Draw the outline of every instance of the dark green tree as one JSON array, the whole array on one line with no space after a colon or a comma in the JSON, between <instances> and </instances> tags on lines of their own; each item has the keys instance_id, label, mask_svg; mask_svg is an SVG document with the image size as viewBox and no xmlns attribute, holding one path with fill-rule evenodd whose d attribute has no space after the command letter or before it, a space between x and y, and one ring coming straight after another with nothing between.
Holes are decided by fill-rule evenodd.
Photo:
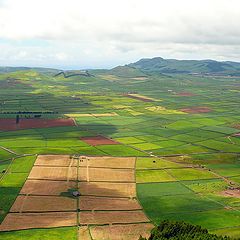
<instances>
[{"instance_id":1,"label":"dark green tree","mask_svg":"<svg viewBox=\"0 0 240 240\"><path fill-rule=\"evenodd\" d=\"M190 224L182 221L170 221L166 220L162 222L161 223L161 224L153 229L152 228L151 234L148 240L168 240L166 239L175 240L233 240L232 238L224 236L218 236L214 234L210 234L207 229L202 228L201 226L195 225ZM139 240L147 240L147 239L140 236Z\"/></svg>"}]
</instances>

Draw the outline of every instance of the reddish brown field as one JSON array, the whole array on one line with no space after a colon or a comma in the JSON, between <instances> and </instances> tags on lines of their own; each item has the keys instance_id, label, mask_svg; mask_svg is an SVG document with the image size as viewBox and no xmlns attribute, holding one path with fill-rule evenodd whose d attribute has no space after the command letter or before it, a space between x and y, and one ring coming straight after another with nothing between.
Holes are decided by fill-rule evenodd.
<instances>
[{"instance_id":1,"label":"reddish brown field","mask_svg":"<svg viewBox=\"0 0 240 240\"><path fill-rule=\"evenodd\" d=\"M188 92L182 92L175 94L178 96L187 96L185 97L192 96L197 96L195 94Z\"/></svg>"},{"instance_id":2,"label":"reddish brown field","mask_svg":"<svg viewBox=\"0 0 240 240\"><path fill-rule=\"evenodd\" d=\"M213 111L208 107L190 107L192 108L187 108L179 109L183 112L195 114L200 113L207 113Z\"/></svg>"},{"instance_id":3,"label":"reddish brown field","mask_svg":"<svg viewBox=\"0 0 240 240\"><path fill-rule=\"evenodd\" d=\"M111 139L109 139L103 136L95 136L93 137L85 137L79 138L83 141L88 144L92 146L105 145L112 145L121 144Z\"/></svg>"},{"instance_id":4,"label":"reddish brown field","mask_svg":"<svg viewBox=\"0 0 240 240\"><path fill-rule=\"evenodd\" d=\"M137 224L129 224L123 225L125 224L117 225L98 226L94 226L90 228L90 231L93 239L102 239L127 240L138 240L140 235L145 238L148 238L150 234L149 234L151 230L154 226L152 224L148 223L141 223Z\"/></svg>"},{"instance_id":5,"label":"reddish brown field","mask_svg":"<svg viewBox=\"0 0 240 240\"><path fill-rule=\"evenodd\" d=\"M52 213L9 213L5 218L0 226L0 231L4 231L17 230L35 228L47 228L65 226L73 226L77 225L77 213L75 212L56 212Z\"/></svg>"},{"instance_id":6,"label":"reddish brown field","mask_svg":"<svg viewBox=\"0 0 240 240\"><path fill-rule=\"evenodd\" d=\"M98 224L108 224L127 223L138 223L149 222L148 218L145 216L144 212L140 210L138 210L134 211L88 211L80 212L80 219L79 217L80 224L86 225L91 224L89 225Z\"/></svg>"},{"instance_id":7,"label":"reddish brown field","mask_svg":"<svg viewBox=\"0 0 240 240\"><path fill-rule=\"evenodd\" d=\"M37 128L59 127L64 126L75 126L75 124L74 120L69 118L70 119L20 119L19 123L17 125L15 119L11 119L9 118L7 119L0 119L0 130L3 131L7 131L24 129Z\"/></svg>"}]
</instances>

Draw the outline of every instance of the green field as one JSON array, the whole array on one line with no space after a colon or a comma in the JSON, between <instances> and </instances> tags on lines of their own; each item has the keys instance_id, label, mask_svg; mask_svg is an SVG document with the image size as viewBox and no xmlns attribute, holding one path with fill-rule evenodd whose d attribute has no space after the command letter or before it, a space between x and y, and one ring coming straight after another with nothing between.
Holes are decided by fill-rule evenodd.
<instances>
[{"instance_id":1,"label":"green field","mask_svg":"<svg viewBox=\"0 0 240 240\"><path fill-rule=\"evenodd\" d=\"M73 76L65 79L63 75L56 76L52 73L33 70L24 70L0 73L0 119L15 119L16 115L20 115L20 122L26 119L36 119L35 115L40 115L40 119L67 119L70 115L74 116L75 126L22 129L8 131L0 125L0 222L4 219L25 181L34 163L37 154L75 154L95 156L137 157L136 166L136 177L138 198L146 213L152 222L156 224L165 219L176 220L183 220L206 227L214 233L240 237L240 200L237 196L228 197L222 194L226 189L240 187L240 138L234 134L240 132L235 126L240 122L239 93L239 77L226 78L214 76L172 75L165 75L146 72L143 80L135 80L139 72L131 69L125 72L123 67L111 72L104 70L90 70L91 76ZM63 239L76 239L76 228L57 228L55 229L38 229L0 233L0 239L40 239L44 238L54 240ZM115 145L91 145L81 140L81 137L101 135L120 143ZM211 110L206 113L184 113L181 109L193 107L207 107ZM126 94L132 92L154 100L146 101L126 96ZM195 96L181 96L176 93L192 92Z\"/></svg>"}]
</instances>

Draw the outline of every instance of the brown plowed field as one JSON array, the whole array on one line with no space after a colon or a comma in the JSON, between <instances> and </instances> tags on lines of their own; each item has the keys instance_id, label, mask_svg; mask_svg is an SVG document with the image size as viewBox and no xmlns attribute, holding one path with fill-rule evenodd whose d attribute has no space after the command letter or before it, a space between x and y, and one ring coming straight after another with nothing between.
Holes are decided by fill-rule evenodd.
<instances>
[{"instance_id":1,"label":"brown plowed field","mask_svg":"<svg viewBox=\"0 0 240 240\"><path fill-rule=\"evenodd\" d=\"M59 211L76 211L77 207L77 203L76 199L68 197L50 196L33 196L22 195L18 196L9 212L28 212Z\"/></svg>"},{"instance_id":2,"label":"brown plowed field","mask_svg":"<svg viewBox=\"0 0 240 240\"><path fill-rule=\"evenodd\" d=\"M129 168L134 169L135 165L135 157L87 157L87 159L82 159L84 160L79 162L80 167L85 166L87 165L87 162L85 161L89 161L88 162L88 166L93 167L113 168Z\"/></svg>"},{"instance_id":3,"label":"brown plowed field","mask_svg":"<svg viewBox=\"0 0 240 240\"><path fill-rule=\"evenodd\" d=\"M77 160L70 159L70 156L68 155L39 155L36 160L34 166L61 166L65 167L72 166L77 166Z\"/></svg>"},{"instance_id":4,"label":"brown plowed field","mask_svg":"<svg viewBox=\"0 0 240 240\"><path fill-rule=\"evenodd\" d=\"M16 119L8 118L4 119L0 119L0 130L3 131L7 131L24 129L37 128L59 127L64 126L75 126L75 124L74 120L69 118L67 119L20 119L19 123L17 125L16 123Z\"/></svg>"},{"instance_id":5,"label":"brown plowed field","mask_svg":"<svg viewBox=\"0 0 240 240\"><path fill-rule=\"evenodd\" d=\"M134 223L149 222L148 218L145 215L143 211L139 210L135 211L97 211L91 212L93 211L85 212L80 212L80 224L86 225L99 224L108 224L127 223Z\"/></svg>"},{"instance_id":6,"label":"brown plowed field","mask_svg":"<svg viewBox=\"0 0 240 240\"><path fill-rule=\"evenodd\" d=\"M98 168L94 168L90 167L92 168L88 168L89 176L89 180L92 181L98 181L117 182L135 182L135 178L134 171L133 169L116 169ZM87 168L85 167L80 167L79 170L79 179L82 181L86 181L87 179Z\"/></svg>"},{"instance_id":7,"label":"brown plowed field","mask_svg":"<svg viewBox=\"0 0 240 240\"><path fill-rule=\"evenodd\" d=\"M88 166L92 167L113 168L129 168L133 169L135 166L135 157L88 157L85 156L80 158L79 165L81 167L86 167L87 165L87 160L88 162ZM65 167L72 166L77 166L77 161L79 160L74 159L70 159L70 155L39 155L35 162L34 166L61 166Z\"/></svg>"},{"instance_id":8,"label":"brown plowed field","mask_svg":"<svg viewBox=\"0 0 240 240\"><path fill-rule=\"evenodd\" d=\"M55 212L53 213L10 213L6 216L4 220L0 226L0 231L19 230L23 229L38 228L47 228L65 226L73 226L77 225L77 213L75 212Z\"/></svg>"},{"instance_id":9,"label":"brown plowed field","mask_svg":"<svg viewBox=\"0 0 240 240\"><path fill-rule=\"evenodd\" d=\"M11 209L0 226L0 231L27 229L36 228L45 228L67 226L75 226L80 222L78 235L80 239L90 240L91 236L88 228L81 225L95 225L110 224L109 228L93 228L92 231L95 236L100 236L93 239L104 240L104 236L111 236L106 239L126 239L129 237L136 240L142 234L149 231L152 225L144 224L149 222L140 205L136 199L135 166L135 158L89 157L82 161L84 156L80 157L80 160L71 160L69 155L45 155L38 157L30 173L28 178L15 201ZM79 198L71 196L77 188L81 194ZM122 224L131 224L130 228ZM121 224L119 227L113 224ZM88 176L90 181L86 182ZM88 168L85 162L88 161ZM134 223L139 223L140 227ZM76 213L80 210L79 214Z\"/></svg>"},{"instance_id":10,"label":"brown plowed field","mask_svg":"<svg viewBox=\"0 0 240 240\"><path fill-rule=\"evenodd\" d=\"M121 144L111 139L107 138L103 136L95 136L93 137L85 137L79 138L83 141L88 144L92 146L105 145L112 145Z\"/></svg>"},{"instance_id":11,"label":"brown plowed field","mask_svg":"<svg viewBox=\"0 0 240 240\"><path fill-rule=\"evenodd\" d=\"M138 202L134 199L114 198L96 197L82 196L80 198L80 209L83 210L138 210L142 209Z\"/></svg>"},{"instance_id":12,"label":"brown plowed field","mask_svg":"<svg viewBox=\"0 0 240 240\"><path fill-rule=\"evenodd\" d=\"M134 197L136 196L136 192L135 183L119 183L99 182L80 182L79 185L79 191L80 191L82 195L90 195L99 196L118 197Z\"/></svg>"},{"instance_id":13,"label":"brown plowed field","mask_svg":"<svg viewBox=\"0 0 240 240\"><path fill-rule=\"evenodd\" d=\"M138 224L130 224L122 225L124 224L119 225L99 226L94 226L90 227L90 230L93 240L103 240L107 239L122 240L138 240L140 235L145 238L148 238L150 234L149 234L151 230L154 226L152 224L148 223L140 223Z\"/></svg>"},{"instance_id":14,"label":"brown plowed field","mask_svg":"<svg viewBox=\"0 0 240 240\"><path fill-rule=\"evenodd\" d=\"M62 181L58 181L38 180L30 180L28 179L25 183L22 189L21 188L20 194L41 195L58 196L62 193L67 193L70 189L74 189L77 187L77 183L76 182L68 181L70 182Z\"/></svg>"},{"instance_id":15,"label":"brown plowed field","mask_svg":"<svg viewBox=\"0 0 240 240\"><path fill-rule=\"evenodd\" d=\"M29 177L29 179L34 179L53 180L77 180L77 168L75 167L51 167L43 166L45 167L39 166L34 166L31 171Z\"/></svg>"}]
</instances>

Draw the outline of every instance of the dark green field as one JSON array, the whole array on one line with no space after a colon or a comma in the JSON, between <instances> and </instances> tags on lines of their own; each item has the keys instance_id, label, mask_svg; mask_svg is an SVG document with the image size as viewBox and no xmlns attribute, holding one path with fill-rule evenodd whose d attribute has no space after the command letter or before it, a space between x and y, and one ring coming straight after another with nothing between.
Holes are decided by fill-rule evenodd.
<instances>
[{"instance_id":1,"label":"dark green field","mask_svg":"<svg viewBox=\"0 0 240 240\"><path fill-rule=\"evenodd\" d=\"M0 222L3 220L24 183L34 163L37 154L67 154L123 156L137 156L136 175L138 198L146 213L155 225L164 219L175 220L184 220L190 223L199 224L213 233L240 237L240 195L226 195L223 191L240 188L240 136L236 136L240 131L240 78L236 77L202 76L182 75L184 74L166 75L148 72L143 75L136 71L123 68L114 71L100 70L90 71L91 76L84 76L80 75L67 77L61 74L55 77L55 71L21 70L0 74L0 119L6 119L20 117L20 123L26 119L33 119L39 114L41 119L61 119L74 118L76 125L60 127L25 129L7 131L0 125ZM37 229L0 233L0 239L43 239L61 239L64 230L64 239L76 239L76 228L57 228L55 229ZM116 145L104 145L92 146L83 141L81 137L99 135L107 137L121 143Z\"/></svg>"}]
</instances>

